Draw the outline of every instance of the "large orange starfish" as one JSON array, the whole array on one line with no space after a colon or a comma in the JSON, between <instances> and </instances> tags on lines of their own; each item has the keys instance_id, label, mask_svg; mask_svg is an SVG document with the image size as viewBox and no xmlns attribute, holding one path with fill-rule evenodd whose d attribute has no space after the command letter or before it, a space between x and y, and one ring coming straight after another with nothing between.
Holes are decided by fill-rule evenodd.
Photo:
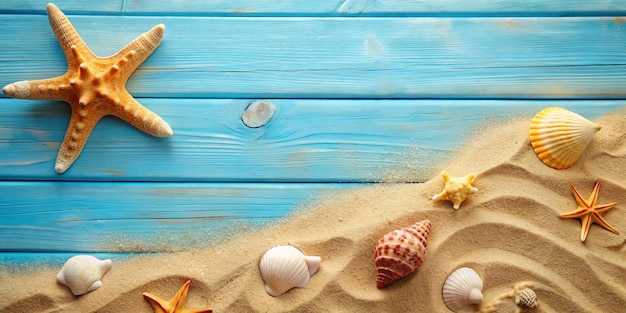
<instances>
[{"instance_id":1,"label":"large orange starfish","mask_svg":"<svg viewBox=\"0 0 626 313\"><path fill-rule=\"evenodd\" d=\"M160 24L138 37L114 55L102 58L95 55L81 38L67 18L54 4L48 4L47 8L48 18L51 26L68 62L68 70L64 75L54 78L30 81L22 81L7 85L2 90L4 94L16 98L38 100L61 100L69 103L71 107L71 119L56 160L55 170L60 173L65 172L80 154L91 132L99 120L106 115L114 115L149 134L160 137L173 135L172 129L163 119L140 104L128 93L125 87L126 81L134 71L160 44L164 31L164 25Z\"/></svg>"},{"instance_id":2,"label":"large orange starfish","mask_svg":"<svg viewBox=\"0 0 626 313\"><path fill-rule=\"evenodd\" d=\"M604 219L601 214L616 205L616 202L603 205L596 205L600 185L600 181L597 181L591 194L587 200L584 199L573 184L571 185L578 207L576 210L566 213L560 215L561 218L580 218L582 224L581 241L585 241L591 224L595 222L610 231L619 235L619 231L607 223Z\"/></svg>"},{"instance_id":3,"label":"large orange starfish","mask_svg":"<svg viewBox=\"0 0 626 313\"><path fill-rule=\"evenodd\" d=\"M178 291L171 300L167 301L149 293L143 293L143 297L151 304L155 313L211 313L213 309L185 309L184 306L189 286L191 282L189 279L185 283Z\"/></svg>"}]
</instances>

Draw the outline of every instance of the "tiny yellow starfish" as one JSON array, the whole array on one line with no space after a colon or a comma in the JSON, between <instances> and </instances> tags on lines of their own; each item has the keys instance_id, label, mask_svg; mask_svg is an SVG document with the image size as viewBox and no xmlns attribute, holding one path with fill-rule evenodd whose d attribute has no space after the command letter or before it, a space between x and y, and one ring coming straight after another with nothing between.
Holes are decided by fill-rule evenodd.
<instances>
[{"instance_id":1,"label":"tiny yellow starfish","mask_svg":"<svg viewBox=\"0 0 626 313\"><path fill-rule=\"evenodd\" d=\"M151 304L155 313L211 313L213 309L185 309L184 306L187 294L191 281L187 280L185 283L178 291L171 300L168 301L160 298L150 293L143 293L143 297Z\"/></svg>"},{"instance_id":2,"label":"tiny yellow starfish","mask_svg":"<svg viewBox=\"0 0 626 313\"><path fill-rule=\"evenodd\" d=\"M479 190L471 185L475 178L475 174L470 174L464 177L451 177L445 170L441 174L444 179L445 184L442 192L432 197L433 200L445 200L449 201L453 203L453 208L458 209L463 201L473 194Z\"/></svg>"},{"instance_id":3,"label":"tiny yellow starfish","mask_svg":"<svg viewBox=\"0 0 626 313\"><path fill-rule=\"evenodd\" d=\"M591 224L595 222L610 231L619 235L619 231L607 223L604 219L601 214L618 204L616 202L603 205L596 205L600 185L600 181L597 181L591 194L587 200L584 199L573 184L571 185L578 207L576 210L566 213L560 215L561 218L580 218L582 224L581 241L585 241Z\"/></svg>"},{"instance_id":4,"label":"tiny yellow starfish","mask_svg":"<svg viewBox=\"0 0 626 313\"><path fill-rule=\"evenodd\" d=\"M97 122L106 115L116 116L147 133L158 137L171 136L173 132L169 125L160 117L137 102L128 92L125 87L126 81L140 64L157 48L163 37L164 25L160 24L138 37L114 55L103 58L96 56L89 48L63 13L51 2L47 7L48 19L67 60L68 68L67 73L54 78L30 81L21 81L7 85L1 90L8 96L21 99L42 100L61 100L69 103L71 107L71 118L64 138L58 153L55 168L58 173L64 173L79 156Z\"/></svg>"}]
</instances>

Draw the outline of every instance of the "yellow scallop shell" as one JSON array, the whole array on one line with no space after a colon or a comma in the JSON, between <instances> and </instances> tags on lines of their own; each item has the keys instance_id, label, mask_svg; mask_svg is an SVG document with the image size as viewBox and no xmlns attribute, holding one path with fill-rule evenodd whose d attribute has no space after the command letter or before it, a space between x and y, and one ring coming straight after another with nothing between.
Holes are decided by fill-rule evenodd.
<instances>
[{"instance_id":1,"label":"yellow scallop shell","mask_svg":"<svg viewBox=\"0 0 626 313\"><path fill-rule=\"evenodd\" d=\"M600 125L594 123L575 113L559 107L552 107L543 110L534 117L530 125L530 141L535 152L542 161L547 165L556 169L563 169L568 168L574 165L583 151L591 141L596 133L601 129Z\"/></svg>"}]
</instances>

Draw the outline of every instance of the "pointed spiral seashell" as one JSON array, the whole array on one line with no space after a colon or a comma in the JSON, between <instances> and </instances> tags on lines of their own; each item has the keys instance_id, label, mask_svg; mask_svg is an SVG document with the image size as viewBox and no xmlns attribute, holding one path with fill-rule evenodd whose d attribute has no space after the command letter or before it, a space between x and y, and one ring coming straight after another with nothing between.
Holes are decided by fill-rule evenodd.
<instances>
[{"instance_id":1,"label":"pointed spiral seashell","mask_svg":"<svg viewBox=\"0 0 626 313\"><path fill-rule=\"evenodd\" d=\"M449 275L444 284L442 290L442 295L444 302L449 309L456 312L467 306L481 304L483 300L482 290L483 286L482 280L479 276L473 269L466 267L461 267Z\"/></svg>"},{"instance_id":2,"label":"pointed spiral seashell","mask_svg":"<svg viewBox=\"0 0 626 313\"><path fill-rule=\"evenodd\" d=\"M520 306L528 308L535 308L537 305L537 298L536 294L533 289L527 288L521 288L523 289L516 290L515 297L515 303Z\"/></svg>"},{"instance_id":3,"label":"pointed spiral seashell","mask_svg":"<svg viewBox=\"0 0 626 313\"><path fill-rule=\"evenodd\" d=\"M426 256L427 240L432 225L429 220L424 220L410 226L405 227L400 230L395 230L387 234L380 238L375 249L375 262L377 269L376 285L378 289L382 289L401 278L406 276L416 270L423 262Z\"/></svg>"},{"instance_id":4,"label":"pointed spiral seashell","mask_svg":"<svg viewBox=\"0 0 626 313\"><path fill-rule=\"evenodd\" d=\"M534 117L531 123L529 132L531 145L538 156L546 165L556 169L564 169L573 166L577 161L580 155L591 141L596 133L601 129L600 125L594 123L575 113L559 107L553 107L542 110Z\"/></svg>"},{"instance_id":5,"label":"pointed spiral seashell","mask_svg":"<svg viewBox=\"0 0 626 313\"><path fill-rule=\"evenodd\" d=\"M88 255L76 255L67 260L57 275L57 279L60 283L69 287L72 293L77 296L94 290L98 288L102 285L101 278L112 266L112 262L110 259L104 260L100 260L95 257Z\"/></svg>"},{"instance_id":6,"label":"pointed spiral seashell","mask_svg":"<svg viewBox=\"0 0 626 313\"><path fill-rule=\"evenodd\" d=\"M295 287L302 288L307 284L311 276L317 272L321 262L321 257L317 256L307 256L299 249L291 245L281 245L269 249L262 257L259 263L259 268L262 278L265 283L265 288L268 294L272 296L278 296Z\"/></svg>"}]
</instances>

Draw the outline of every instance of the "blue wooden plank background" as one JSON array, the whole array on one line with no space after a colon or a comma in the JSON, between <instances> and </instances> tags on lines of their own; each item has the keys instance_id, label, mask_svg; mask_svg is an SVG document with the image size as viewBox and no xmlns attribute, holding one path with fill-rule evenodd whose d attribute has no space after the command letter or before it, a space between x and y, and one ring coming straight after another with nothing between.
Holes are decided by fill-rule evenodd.
<instances>
[{"instance_id":1,"label":"blue wooden plank background","mask_svg":"<svg viewBox=\"0 0 626 313\"><path fill-rule=\"evenodd\" d=\"M0 265L9 266L28 260L38 264L55 264L75 252L101 253L121 258L137 253L168 251L184 242L195 247L236 233L239 227L251 227L274 222L319 195L378 182L421 182L433 176L472 130L484 122L531 116L546 106L563 106L592 119L626 104L626 1L430 1L282 1L274 3L245 0L219 1L99 1L87 5L79 0L56 1L95 53L106 57L159 22L167 25L162 45L131 77L126 87L139 101L171 123L174 137L153 138L112 117L101 120L76 163L62 176L52 168L69 119L69 105L60 102L17 100L0 96ZM46 1L0 1L0 86L20 80L53 77L64 73L67 64L45 16ZM247 128L239 118L249 104L257 100L271 101L278 109L271 122L260 128Z\"/></svg>"},{"instance_id":2,"label":"blue wooden plank background","mask_svg":"<svg viewBox=\"0 0 626 313\"><path fill-rule=\"evenodd\" d=\"M591 119L623 105L625 101L613 100L542 101L516 100L385 100L269 99L278 108L273 119L262 128L247 128L239 117L253 100L241 99L142 99L142 103L166 119L176 133L168 138L152 137L113 117L105 119L98 124L80 157L65 174L59 175L53 170L55 159L69 120L69 107L66 103L0 99L0 142L11 143L0 145L0 180L137 181L147 180L164 181L259 182L418 182L425 181L441 170L439 166L453 154L454 149L466 142L468 131L487 120L532 116L546 106L559 106L568 108Z\"/></svg>"},{"instance_id":3,"label":"blue wooden plank background","mask_svg":"<svg viewBox=\"0 0 626 313\"><path fill-rule=\"evenodd\" d=\"M134 252L169 251L196 246L203 246L212 241L236 233L238 229L263 225L268 221L275 220L292 211L295 204L313 200L318 193L349 188L347 184L261 184L239 183L234 184L162 183L70 182L3 182L0 187L5 193L19 195L10 203L0 205L0 230L3 240L0 244L0 251L19 251L94 252L125 251Z\"/></svg>"},{"instance_id":4,"label":"blue wooden plank background","mask_svg":"<svg viewBox=\"0 0 626 313\"><path fill-rule=\"evenodd\" d=\"M275 18L91 16L72 16L71 20L95 53L102 56L108 56L154 25L161 23L166 25L165 37L162 44L128 81L128 89L135 97L180 98L486 98L626 99L626 65L626 35L621 19L612 17L540 18L301 18ZM67 65L63 54L51 31L45 16L0 15L0 25L7 25L0 52L0 62L6 65L0 73L0 81L13 81L50 77L64 73ZM28 47L27 53L18 47Z\"/></svg>"},{"instance_id":5,"label":"blue wooden plank background","mask_svg":"<svg viewBox=\"0 0 626 313\"><path fill-rule=\"evenodd\" d=\"M506 0L478 0L469 2L458 0L435 1L417 0L410 1L400 0L321 0L313 1L291 0L274 1L236 0L225 1L221 0L206 1L202 0L168 1L160 2L137 0L110 0L91 3L87 6L83 2L75 0L59 0L54 3L68 14L116 14L185 15L216 15L239 16L261 15L274 16L310 15L319 16L337 15L354 16L370 15L379 16L387 15L398 16L416 15L445 16L578 16L623 15L626 11L626 0L574 0L565 2L557 0L530 0L526 1ZM36 0L0 1L0 13L45 13L45 1Z\"/></svg>"}]
</instances>

